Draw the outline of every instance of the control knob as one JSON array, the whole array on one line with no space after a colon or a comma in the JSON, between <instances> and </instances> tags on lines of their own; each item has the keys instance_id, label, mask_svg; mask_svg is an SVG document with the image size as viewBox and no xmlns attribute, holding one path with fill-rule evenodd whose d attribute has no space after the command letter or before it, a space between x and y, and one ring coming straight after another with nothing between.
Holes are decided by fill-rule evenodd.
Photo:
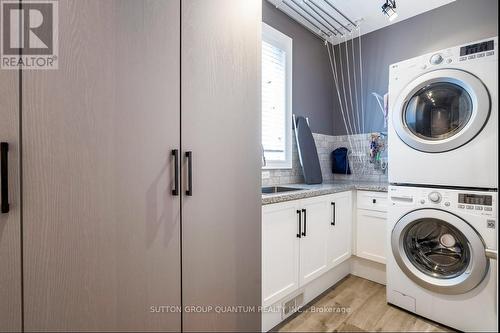
<instances>
[{"instance_id":1,"label":"control knob","mask_svg":"<svg viewBox=\"0 0 500 333\"><path fill-rule=\"evenodd\" d=\"M441 54L434 54L430 59L430 63L434 65L437 65L443 62L444 59L443 58Z\"/></svg>"},{"instance_id":2,"label":"control knob","mask_svg":"<svg viewBox=\"0 0 500 333\"><path fill-rule=\"evenodd\" d=\"M428 196L429 200L434 203L439 203L441 201L442 197L440 193L438 192L431 192Z\"/></svg>"}]
</instances>

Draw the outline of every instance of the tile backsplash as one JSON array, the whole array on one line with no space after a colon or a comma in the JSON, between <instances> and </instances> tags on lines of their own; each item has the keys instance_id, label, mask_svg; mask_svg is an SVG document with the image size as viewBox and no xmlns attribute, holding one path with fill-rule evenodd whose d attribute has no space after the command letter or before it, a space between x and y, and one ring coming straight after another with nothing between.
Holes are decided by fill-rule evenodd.
<instances>
[{"instance_id":1,"label":"tile backsplash","mask_svg":"<svg viewBox=\"0 0 500 333\"><path fill-rule=\"evenodd\" d=\"M337 180L352 180L354 179L364 181L387 181L387 170L384 171L377 168L371 163L369 154L371 133L350 135L334 136L313 133L313 135L318 153L323 178L323 182L327 183ZM285 184L303 183L304 180L298 154L296 142L293 139L292 150L292 169L273 169L263 170L262 186L271 186ZM348 147L350 153L349 160L351 171L350 175L332 174L331 156L331 152L335 149L340 147ZM265 178L263 176L270 176Z\"/></svg>"}]
</instances>

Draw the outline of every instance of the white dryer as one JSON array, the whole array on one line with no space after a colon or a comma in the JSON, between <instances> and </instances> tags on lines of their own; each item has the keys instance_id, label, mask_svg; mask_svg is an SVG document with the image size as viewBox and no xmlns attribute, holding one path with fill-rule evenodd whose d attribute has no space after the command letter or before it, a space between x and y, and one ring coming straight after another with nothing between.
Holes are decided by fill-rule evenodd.
<instances>
[{"instance_id":1,"label":"white dryer","mask_svg":"<svg viewBox=\"0 0 500 333\"><path fill-rule=\"evenodd\" d=\"M415 187L389 186L390 205L388 218L387 271L387 299L389 303L453 328L464 331L497 331L497 234L496 230L497 214L497 192L490 191L484 192Z\"/></svg>"},{"instance_id":2,"label":"white dryer","mask_svg":"<svg viewBox=\"0 0 500 333\"><path fill-rule=\"evenodd\" d=\"M390 65L389 94L389 122L388 131L389 183L394 184L407 184L434 185L492 189L498 188L498 51L497 37L442 50Z\"/></svg>"}]
</instances>

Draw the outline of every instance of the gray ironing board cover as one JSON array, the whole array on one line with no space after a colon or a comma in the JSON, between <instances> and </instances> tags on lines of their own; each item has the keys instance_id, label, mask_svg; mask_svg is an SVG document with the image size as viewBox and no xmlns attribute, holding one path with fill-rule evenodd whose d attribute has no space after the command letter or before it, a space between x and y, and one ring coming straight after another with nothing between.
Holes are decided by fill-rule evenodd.
<instances>
[{"instance_id":1,"label":"gray ironing board cover","mask_svg":"<svg viewBox=\"0 0 500 333\"><path fill-rule=\"evenodd\" d=\"M296 127L295 134L297 143L299 158L303 171L304 178L306 184L318 184L322 183L322 175L317 151L314 139L311 131L305 118L299 116L296 120Z\"/></svg>"}]
</instances>

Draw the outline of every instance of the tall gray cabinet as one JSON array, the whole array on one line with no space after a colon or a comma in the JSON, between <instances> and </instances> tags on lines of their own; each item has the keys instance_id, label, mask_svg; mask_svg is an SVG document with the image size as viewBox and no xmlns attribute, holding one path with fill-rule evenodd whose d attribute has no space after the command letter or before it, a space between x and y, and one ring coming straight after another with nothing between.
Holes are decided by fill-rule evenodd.
<instances>
[{"instance_id":1,"label":"tall gray cabinet","mask_svg":"<svg viewBox=\"0 0 500 333\"><path fill-rule=\"evenodd\" d=\"M214 330L253 331L260 329L260 315L256 312L192 312L193 307L236 306L257 307L260 303L260 34L261 1L255 0L59 0L59 70L0 71L0 141L8 142L9 212L0 216L0 330L51 331L174 331Z\"/></svg>"},{"instance_id":2,"label":"tall gray cabinet","mask_svg":"<svg viewBox=\"0 0 500 333\"><path fill-rule=\"evenodd\" d=\"M21 240L20 205L19 144L19 73L15 71L6 71L0 70L0 139L1 143L0 152L1 163L0 168L1 177L0 182L1 191L0 198L1 203L0 218L0 331L18 331L22 328L21 265ZM5 199L5 193L9 195Z\"/></svg>"},{"instance_id":3,"label":"tall gray cabinet","mask_svg":"<svg viewBox=\"0 0 500 333\"><path fill-rule=\"evenodd\" d=\"M183 301L185 305L227 306L236 305L246 309L260 305L261 265L261 228L255 224L261 220L260 177L261 173L260 127L261 25L261 0L182 0L181 55L182 66L181 91L181 143L183 152L192 152L192 194L182 198L183 282ZM184 312L184 323L185 330L260 330L260 314L256 312L236 312L230 311L223 314L196 312ZM189 177L183 177L188 182L183 186L189 189ZM189 171L189 160L186 166Z\"/></svg>"}]
</instances>

